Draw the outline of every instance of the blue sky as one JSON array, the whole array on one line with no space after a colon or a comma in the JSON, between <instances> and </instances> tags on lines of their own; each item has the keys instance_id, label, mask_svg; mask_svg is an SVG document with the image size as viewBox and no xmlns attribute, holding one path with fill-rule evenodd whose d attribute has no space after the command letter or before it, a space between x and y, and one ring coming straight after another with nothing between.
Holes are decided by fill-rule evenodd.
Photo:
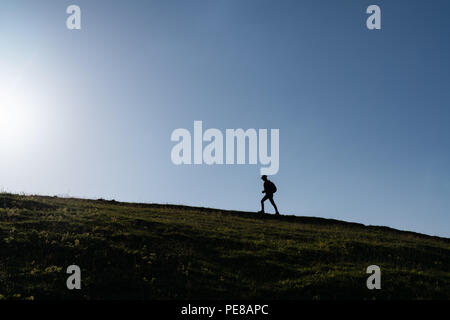
<instances>
[{"instance_id":1,"label":"blue sky","mask_svg":"<svg viewBox=\"0 0 450 320\"><path fill-rule=\"evenodd\" d=\"M278 185L276 200L281 213L340 219L449 237L450 233L450 89L449 1L316 1L232 0L151 1L59 0L39 1L7 0L0 3L0 121L0 188L6 191L149 202L183 204L242 210L258 211L261 194L259 166L174 166L170 160L172 130L179 128L193 129L193 120L202 120L205 128L280 128L280 171L271 179ZM382 12L382 30L370 31L365 26L366 8L372 4L380 5ZM67 5L78 4L82 11L82 30L70 31L65 27Z\"/></svg>"}]
</instances>

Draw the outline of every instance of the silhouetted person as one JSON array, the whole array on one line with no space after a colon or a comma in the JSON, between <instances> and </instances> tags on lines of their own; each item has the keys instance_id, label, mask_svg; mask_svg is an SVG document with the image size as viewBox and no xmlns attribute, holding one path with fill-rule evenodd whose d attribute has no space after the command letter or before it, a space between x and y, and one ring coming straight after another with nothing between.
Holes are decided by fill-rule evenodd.
<instances>
[{"instance_id":1,"label":"silhouetted person","mask_svg":"<svg viewBox=\"0 0 450 320\"><path fill-rule=\"evenodd\" d=\"M264 181L263 187L264 185L264 191L261 192L266 194L265 195L262 199L261 202L261 206L262 210L258 212L261 213L265 213L264 210L264 203L268 198L275 209L276 213L274 214L279 215L279 213L276 205L273 199L273 196L277 189L275 185L272 181L268 180L266 175L264 175L260 178Z\"/></svg>"}]
</instances>

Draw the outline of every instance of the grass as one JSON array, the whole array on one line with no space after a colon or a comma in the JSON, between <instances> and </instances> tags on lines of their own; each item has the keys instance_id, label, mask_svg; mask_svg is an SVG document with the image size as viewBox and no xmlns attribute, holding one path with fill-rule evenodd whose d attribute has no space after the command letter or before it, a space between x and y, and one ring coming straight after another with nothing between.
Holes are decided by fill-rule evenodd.
<instances>
[{"instance_id":1,"label":"grass","mask_svg":"<svg viewBox=\"0 0 450 320\"><path fill-rule=\"evenodd\" d=\"M369 227L359 224L310 217L260 215L249 213L166 205L122 203L111 201L0 194L0 299L157 299L294 299L317 300L342 299L450 299L450 239L400 231L384 227ZM382 290L368 290L366 286L366 268L370 265L379 265L382 273ZM73 264L80 266L82 273L82 290L68 290L66 286L67 267Z\"/></svg>"}]
</instances>

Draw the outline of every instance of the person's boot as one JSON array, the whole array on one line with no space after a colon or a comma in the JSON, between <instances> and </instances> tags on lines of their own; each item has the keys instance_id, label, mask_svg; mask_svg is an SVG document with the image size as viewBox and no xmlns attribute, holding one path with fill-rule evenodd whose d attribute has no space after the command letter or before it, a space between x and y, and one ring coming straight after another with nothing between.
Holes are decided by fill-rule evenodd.
<instances>
[{"instance_id":1,"label":"person's boot","mask_svg":"<svg viewBox=\"0 0 450 320\"><path fill-rule=\"evenodd\" d=\"M261 210L257 212L260 214L264 214L265 212Z\"/></svg>"},{"instance_id":2,"label":"person's boot","mask_svg":"<svg viewBox=\"0 0 450 320\"><path fill-rule=\"evenodd\" d=\"M274 214L276 215L280 215L280 213L278 211Z\"/></svg>"}]
</instances>

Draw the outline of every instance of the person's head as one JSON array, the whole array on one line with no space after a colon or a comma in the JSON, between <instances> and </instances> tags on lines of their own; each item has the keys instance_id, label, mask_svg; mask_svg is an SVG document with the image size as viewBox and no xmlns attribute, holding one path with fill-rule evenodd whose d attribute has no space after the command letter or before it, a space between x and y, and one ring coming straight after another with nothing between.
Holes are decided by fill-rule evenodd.
<instances>
[{"instance_id":1,"label":"person's head","mask_svg":"<svg viewBox=\"0 0 450 320\"><path fill-rule=\"evenodd\" d=\"M264 181L268 180L267 179L267 175L264 175L260 178Z\"/></svg>"}]
</instances>

